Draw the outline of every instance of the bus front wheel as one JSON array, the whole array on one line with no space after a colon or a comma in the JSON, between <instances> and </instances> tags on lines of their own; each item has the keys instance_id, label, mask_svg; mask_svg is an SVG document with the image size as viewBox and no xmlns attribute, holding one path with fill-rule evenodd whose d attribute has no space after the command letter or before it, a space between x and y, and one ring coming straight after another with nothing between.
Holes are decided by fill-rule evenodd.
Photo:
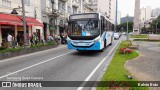
<instances>
[{"instance_id":1,"label":"bus front wheel","mask_svg":"<svg viewBox=\"0 0 160 90\"><path fill-rule=\"evenodd\" d=\"M113 41L113 36L111 39L111 43L108 45L112 45Z\"/></svg>"},{"instance_id":2,"label":"bus front wheel","mask_svg":"<svg viewBox=\"0 0 160 90\"><path fill-rule=\"evenodd\" d=\"M106 39L104 42L104 47L99 51L102 52L103 52L106 47Z\"/></svg>"}]
</instances>

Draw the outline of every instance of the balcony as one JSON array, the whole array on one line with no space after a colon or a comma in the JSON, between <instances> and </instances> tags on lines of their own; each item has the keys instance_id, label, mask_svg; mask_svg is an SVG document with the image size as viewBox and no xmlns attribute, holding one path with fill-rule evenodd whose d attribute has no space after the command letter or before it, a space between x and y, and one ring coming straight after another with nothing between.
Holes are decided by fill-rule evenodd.
<instances>
[{"instance_id":1,"label":"balcony","mask_svg":"<svg viewBox=\"0 0 160 90\"><path fill-rule=\"evenodd\" d=\"M60 0L58 1L66 2L69 0Z\"/></svg>"},{"instance_id":2,"label":"balcony","mask_svg":"<svg viewBox=\"0 0 160 90\"><path fill-rule=\"evenodd\" d=\"M46 8L46 12L48 16L59 17L61 14L59 10L53 9L53 13L52 14L52 9L50 8Z\"/></svg>"},{"instance_id":3,"label":"balcony","mask_svg":"<svg viewBox=\"0 0 160 90\"><path fill-rule=\"evenodd\" d=\"M72 6L78 8L79 7L79 3L75 0L72 1Z\"/></svg>"}]
</instances>

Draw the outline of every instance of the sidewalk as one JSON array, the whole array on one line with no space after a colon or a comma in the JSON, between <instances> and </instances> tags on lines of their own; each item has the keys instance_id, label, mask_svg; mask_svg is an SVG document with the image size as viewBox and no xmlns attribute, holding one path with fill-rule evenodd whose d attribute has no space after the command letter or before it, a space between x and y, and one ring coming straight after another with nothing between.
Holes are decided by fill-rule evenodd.
<instances>
[{"instance_id":1,"label":"sidewalk","mask_svg":"<svg viewBox=\"0 0 160 90\"><path fill-rule=\"evenodd\" d=\"M139 44L139 49L140 55L139 57L134 59L134 60L129 61L125 64L125 68L131 73L133 77L140 81L160 81L160 46L158 46L160 43L158 42L135 42ZM160 88L156 89L158 88L149 88L152 90L160 90Z\"/></svg>"}]
</instances>

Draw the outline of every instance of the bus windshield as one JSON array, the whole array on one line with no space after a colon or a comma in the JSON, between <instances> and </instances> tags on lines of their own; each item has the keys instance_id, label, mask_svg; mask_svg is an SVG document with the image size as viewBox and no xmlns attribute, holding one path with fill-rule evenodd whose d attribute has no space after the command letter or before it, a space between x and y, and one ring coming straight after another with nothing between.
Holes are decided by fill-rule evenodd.
<instances>
[{"instance_id":1,"label":"bus windshield","mask_svg":"<svg viewBox=\"0 0 160 90\"><path fill-rule=\"evenodd\" d=\"M69 35L74 36L92 36L99 35L100 31L98 28L98 20L92 19L88 19L86 20L74 20L70 21L69 25L70 29L68 32L69 32Z\"/></svg>"}]
</instances>

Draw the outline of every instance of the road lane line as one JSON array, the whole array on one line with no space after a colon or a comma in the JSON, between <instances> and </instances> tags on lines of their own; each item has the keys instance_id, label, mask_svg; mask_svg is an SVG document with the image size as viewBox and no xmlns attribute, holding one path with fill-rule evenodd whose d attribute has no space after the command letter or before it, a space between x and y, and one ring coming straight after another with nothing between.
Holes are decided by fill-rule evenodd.
<instances>
[{"instance_id":1,"label":"road lane line","mask_svg":"<svg viewBox=\"0 0 160 90\"><path fill-rule=\"evenodd\" d=\"M15 74L20 72L31 68L42 64L53 60L57 58L61 57L70 53L74 52L75 51L72 51L65 53L50 59L44 61L30 66L19 70L5 75L1 76L0 75L0 79L1 79L8 76Z\"/></svg>"},{"instance_id":2,"label":"road lane line","mask_svg":"<svg viewBox=\"0 0 160 90\"><path fill-rule=\"evenodd\" d=\"M65 47L67 46L63 46L55 48L42 51L32 53L21 55L23 56L18 56L6 59L0 60L0 63L9 62L7 61L12 61L14 59L15 60L29 56L38 54L42 53L53 50L54 51L58 49L60 49Z\"/></svg>"},{"instance_id":3,"label":"road lane line","mask_svg":"<svg viewBox=\"0 0 160 90\"><path fill-rule=\"evenodd\" d=\"M116 48L120 42L118 42L114 47L108 54L107 56L103 58L103 59L96 67L89 75L84 81L85 81L85 82L80 85L83 86L86 84L86 81L89 81L89 80L94 74L97 70L103 63L108 57ZM85 87L78 87L78 89L76 90L81 90Z\"/></svg>"}]
</instances>

